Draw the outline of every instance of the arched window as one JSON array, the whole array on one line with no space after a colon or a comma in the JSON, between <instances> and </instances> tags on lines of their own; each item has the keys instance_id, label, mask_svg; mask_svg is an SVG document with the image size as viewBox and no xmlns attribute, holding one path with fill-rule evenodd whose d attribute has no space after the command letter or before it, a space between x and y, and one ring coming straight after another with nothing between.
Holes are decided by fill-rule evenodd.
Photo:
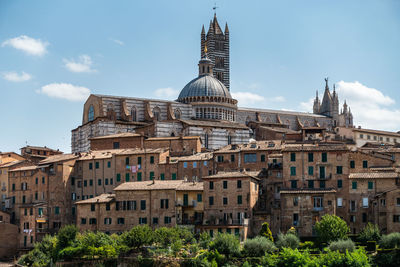
<instances>
[{"instance_id":1,"label":"arched window","mask_svg":"<svg viewBox=\"0 0 400 267\"><path fill-rule=\"evenodd\" d=\"M159 107L155 107L153 110L153 114L154 118L156 121L160 121L161 119L161 111Z\"/></svg>"},{"instance_id":2,"label":"arched window","mask_svg":"<svg viewBox=\"0 0 400 267\"><path fill-rule=\"evenodd\" d=\"M174 115L176 119L181 119L181 112L179 108L177 108L176 110L175 108Z\"/></svg>"},{"instance_id":3,"label":"arched window","mask_svg":"<svg viewBox=\"0 0 400 267\"><path fill-rule=\"evenodd\" d=\"M131 117L132 121L137 121L137 112L136 107L133 106L131 109Z\"/></svg>"},{"instance_id":4,"label":"arched window","mask_svg":"<svg viewBox=\"0 0 400 267\"><path fill-rule=\"evenodd\" d=\"M232 139L233 139L231 134L228 134L228 145L232 144Z\"/></svg>"},{"instance_id":5,"label":"arched window","mask_svg":"<svg viewBox=\"0 0 400 267\"><path fill-rule=\"evenodd\" d=\"M90 105L88 113L88 121L93 121L94 119L94 109L93 105Z\"/></svg>"},{"instance_id":6,"label":"arched window","mask_svg":"<svg viewBox=\"0 0 400 267\"><path fill-rule=\"evenodd\" d=\"M205 133L204 138L205 149L206 148L208 148L209 144L208 143L209 137L208 133Z\"/></svg>"}]
</instances>

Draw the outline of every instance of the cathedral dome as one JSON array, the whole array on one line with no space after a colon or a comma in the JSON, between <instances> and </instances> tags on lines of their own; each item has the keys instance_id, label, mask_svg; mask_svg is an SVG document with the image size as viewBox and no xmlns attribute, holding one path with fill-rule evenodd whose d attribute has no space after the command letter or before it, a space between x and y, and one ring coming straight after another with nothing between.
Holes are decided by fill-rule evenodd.
<instances>
[{"instance_id":1,"label":"cathedral dome","mask_svg":"<svg viewBox=\"0 0 400 267\"><path fill-rule=\"evenodd\" d=\"M216 96L221 97L232 98L228 90L222 82L210 75L201 75L191 81L183 88L178 97L178 101L188 97Z\"/></svg>"}]
</instances>

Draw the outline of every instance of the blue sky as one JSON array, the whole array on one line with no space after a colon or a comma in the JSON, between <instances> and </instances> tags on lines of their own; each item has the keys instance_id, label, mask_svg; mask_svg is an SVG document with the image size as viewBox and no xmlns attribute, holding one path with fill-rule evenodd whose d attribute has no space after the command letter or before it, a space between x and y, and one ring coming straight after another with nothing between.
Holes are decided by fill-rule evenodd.
<instances>
[{"instance_id":1,"label":"blue sky","mask_svg":"<svg viewBox=\"0 0 400 267\"><path fill-rule=\"evenodd\" d=\"M212 17L214 1L196 1L192 0L172 1L12 1L0 0L0 70L1 114L0 151L17 151L26 144L58 148L66 152L70 152L70 131L80 125L84 100L89 93L142 97L174 99L185 84L196 76L200 50L200 35L202 23L207 28ZM330 85L336 82L341 102L345 99L352 109L356 124L364 127L400 131L400 0L365 0L247 1L219 0L217 14L221 26L228 22L231 40L231 92L239 101L239 106L245 106L306 111L311 111L310 101L318 88L321 95L324 88L324 77L329 76Z\"/></svg>"}]
</instances>

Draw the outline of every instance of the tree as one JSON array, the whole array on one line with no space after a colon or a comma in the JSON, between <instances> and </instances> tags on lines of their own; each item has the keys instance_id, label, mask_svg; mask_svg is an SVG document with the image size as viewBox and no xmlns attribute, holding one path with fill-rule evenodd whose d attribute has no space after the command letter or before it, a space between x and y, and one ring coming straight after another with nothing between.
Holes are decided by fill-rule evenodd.
<instances>
[{"instance_id":1,"label":"tree","mask_svg":"<svg viewBox=\"0 0 400 267\"><path fill-rule=\"evenodd\" d=\"M229 258L229 257L234 256L239 254L240 250L240 242L237 237L231 234L221 233L216 236L216 237L211 245L211 249L217 250L219 253L223 254Z\"/></svg>"},{"instance_id":2,"label":"tree","mask_svg":"<svg viewBox=\"0 0 400 267\"><path fill-rule=\"evenodd\" d=\"M259 233L259 235L265 237L273 242L274 241L271 230L270 230L268 222L264 222L262 225L262 227Z\"/></svg>"},{"instance_id":3,"label":"tree","mask_svg":"<svg viewBox=\"0 0 400 267\"><path fill-rule=\"evenodd\" d=\"M334 241L336 241L342 239L348 239L347 234L350 230L345 221L343 220L339 217L335 215L324 215L320 221L316 223L315 227L320 244L321 243L328 243Z\"/></svg>"},{"instance_id":4,"label":"tree","mask_svg":"<svg viewBox=\"0 0 400 267\"><path fill-rule=\"evenodd\" d=\"M379 241L381 238L381 234L378 225L370 223L368 223L361 232L358 237L358 238L361 242L374 241Z\"/></svg>"},{"instance_id":5,"label":"tree","mask_svg":"<svg viewBox=\"0 0 400 267\"><path fill-rule=\"evenodd\" d=\"M78 228L74 225L68 225L64 226L58 231L57 238L58 241L57 244L58 249L61 249L65 248L71 244L75 239L78 232Z\"/></svg>"},{"instance_id":6,"label":"tree","mask_svg":"<svg viewBox=\"0 0 400 267\"><path fill-rule=\"evenodd\" d=\"M153 241L154 237L154 233L151 228L147 225L143 225L145 226L137 226L133 227L130 231L126 232L124 232L121 238L122 238L124 244L129 247L137 249L145 245L150 245Z\"/></svg>"}]
</instances>

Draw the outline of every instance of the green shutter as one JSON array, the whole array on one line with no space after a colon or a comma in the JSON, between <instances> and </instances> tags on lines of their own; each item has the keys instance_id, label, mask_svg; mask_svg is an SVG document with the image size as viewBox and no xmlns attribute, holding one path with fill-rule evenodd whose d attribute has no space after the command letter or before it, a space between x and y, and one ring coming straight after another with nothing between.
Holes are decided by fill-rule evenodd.
<instances>
[{"instance_id":1,"label":"green shutter","mask_svg":"<svg viewBox=\"0 0 400 267\"><path fill-rule=\"evenodd\" d=\"M177 178L177 174L176 173L172 173L172 180L176 180Z\"/></svg>"},{"instance_id":2,"label":"green shutter","mask_svg":"<svg viewBox=\"0 0 400 267\"><path fill-rule=\"evenodd\" d=\"M327 154L328 153L324 152L322 154L322 162L327 162Z\"/></svg>"},{"instance_id":3,"label":"green shutter","mask_svg":"<svg viewBox=\"0 0 400 267\"><path fill-rule=\"evenodd\" d=\"M296 153L292 152L290 155L292 163L293 162L297 161L296 160Z\"/></svg>"},{"instance_id":4,"label":"green shutter","mask_svg":"<svg viewBox=\"0 0 400 267\"><path fill-rule=\"evenodd\" d=\"M313 166L309 166L308 169L308 173L310 176L314 175L314 167Z\"/></svg>"},{"instance_id":5,"label":"green shutter","mask_svg":"<svg viewBox=\"0 0 400 267\"><path fill-rule=\"evenodd\" d=\"M152 170L150 173L150 180L153 180L154 178L154 173Z\"/></svg>"},{"instance_id":6,"label":"green shutter","mask_svg":"<svg viewBox=\"0 0 400 267\"><path fill-rule=\"evenodd\" d=\"M295 176L296 174L296 167L292 167L294 166L290 167L290 170L291 176Z\"/></svg>"},{"instance_id":7,"label":"green shutter","mask_svg":"<svg viewBox=\"0 0 400 267\"><path fill-rule=\"evenodd\" d=\"M368 184L368 189L371 190L373 189L373 185L374 185L373 181L369 181Z\"/></svg>"},{"instance_id":8,"label":"green shutter","mask_svg":"<svg viewBox=\"0 0 400 267\"><path fill-rule=\"evenodd\" d=\"M314 161L313 158L313 153L308 153L308 162L313 162Z\"/></svg>"},{"instance_id":9,"label":"green shutter","mask_svg":"<svg viewBox=\"0 0 400 267\"><path fill-rule=\"evenodd\" d=\"M120 182L121 178L121 174L119 173L118 173L116 178L117 182Z\"/></svg>"},{"instance_id":10,"label":"green shutter","mask_svg":"<svg viewBox=\"0 0 400 267\"><path fill-rule=\"evenodd\" d=\"M354 181L352 183L352 189L357 189L357 183L358 182Z\"/></svg>"},{"instance_id":11,"label":"green shutter","mask_svg":"<svg viewBox=\"0 0 400 267\"><path fill-rule=\"evenodd\" d=\"M143 173L139 172L137 174L137 181L142 181L142 174Z\"/></svg>"},{"instance_id":12,"label":"green shutter","mask_svg":"<svg viewBox=\"0 0 400 267\"><path fill-rule=\"evenodd\" d=\"M126 182L129 182L130 178L130 174L128 173L126 173L125 178Z\"/></svg>"},{"instance_id":13,"label":"green shutter","mask_svg":"<svg viewBox=\"0 0 400 267\"><path fill-rule=\"evenodd\" d=\"M165 177L164 173L161 173L160 175L160 179L163 180L165 180Z\"/></svg>"}]
</instances>

